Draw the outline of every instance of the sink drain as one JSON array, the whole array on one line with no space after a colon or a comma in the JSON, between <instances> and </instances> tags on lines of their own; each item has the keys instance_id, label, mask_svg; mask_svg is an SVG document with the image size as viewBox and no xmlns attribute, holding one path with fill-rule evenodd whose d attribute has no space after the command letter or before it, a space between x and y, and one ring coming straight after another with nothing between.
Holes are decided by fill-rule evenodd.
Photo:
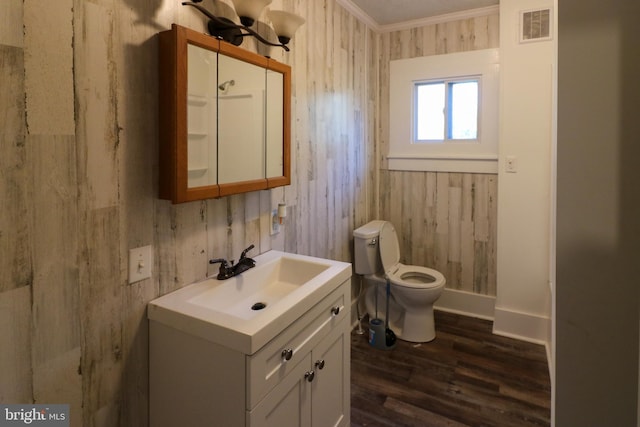
<instances>
[{"instance_id":1,"label":"sink drain","mask_svg":"<svg viewBox=\"0 0 640 427\"><path fill-rule=\"evenodd\" d=\"M266 306L266 304L262 302L258 302L254 304L253 304L251 308L253 310L261 310L265 308Z\"/></svg>"}]
</instances>

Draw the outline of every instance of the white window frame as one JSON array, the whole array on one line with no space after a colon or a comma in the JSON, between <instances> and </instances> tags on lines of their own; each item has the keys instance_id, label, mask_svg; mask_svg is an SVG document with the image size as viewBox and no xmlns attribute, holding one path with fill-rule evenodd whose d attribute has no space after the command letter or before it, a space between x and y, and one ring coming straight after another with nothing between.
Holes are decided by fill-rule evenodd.
<instances>
[{"instance_id":1,"label":"white window frame","mask_svg":"<svg viewBox=\"0 0 640 427\"><path fill-rule=\"evenodd\" d=\"M481 50L392 61L390 65L390 136L388 158L388 166L390 170L498 173L498 145L499 53L498 49ZM416 83L432 81L446 81L470 77L479 79L478 139L470 140L414 141L414 92Z\"/></svg>"},{"instance_id":2,"label":"white window frame","mask_svg":"<svg viewBox=\"0 0 640 427\"><path fill-rule=\"evenodd\" d=\"M482 85L481 76L467 76L452 78L439 79L414 82L413 94L412 125L412 131L413 143L419 144L422 143L439 143L462 142L476 142L480 137L480 104ZM457 139L449 137L452 130L450 124L452 112L452 108L450 95L450 87L455 84L460 83L469 83L472 82L477 83L478 87L478 98L476 122L476 138ZM417 124L418 109L418 91L420 86L429 85L438 85L443 84L445 90L444 97L445 97L444 110L444 125L443 129L444 138L440 139L417 139L418 123Z\"/></svg>"}]
</instances>

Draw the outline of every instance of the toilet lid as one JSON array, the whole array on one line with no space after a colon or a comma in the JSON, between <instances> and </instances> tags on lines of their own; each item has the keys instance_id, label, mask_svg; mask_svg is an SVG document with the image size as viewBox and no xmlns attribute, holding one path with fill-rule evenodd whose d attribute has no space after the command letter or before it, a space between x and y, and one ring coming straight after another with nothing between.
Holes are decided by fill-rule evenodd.
<instances>
[{"instance_id":1,"label":"toilet lid","mask_svg":"<svg viewBox=\"0 0 640 427\"><path fill-rule=\"evenodd\" d=\"M395 265L399 263L400 257L400 249L395 229L390 222L385 222L380 230L379 243L380 252L382 264L385 273L389 272Z\"/></svg>"}]
</instances>

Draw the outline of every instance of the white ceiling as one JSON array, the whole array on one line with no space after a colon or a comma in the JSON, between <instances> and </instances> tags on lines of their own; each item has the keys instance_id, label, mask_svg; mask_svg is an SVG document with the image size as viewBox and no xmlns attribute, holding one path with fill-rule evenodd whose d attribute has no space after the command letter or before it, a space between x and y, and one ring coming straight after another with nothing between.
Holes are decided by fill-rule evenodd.
<instances>
[{"instance_id":1,"label":"white ceiling","mask_svg":"<svg viewBox=\"0 0 640 427\"><path fill-rule=\"evenodd\" d=\"M500 0L338 0L342 5L361 19L378 30L392 30L409 27L416 23L427 20L436 20L440 17L451 15L474 13L484 13L488 10L497 8Z\"/></svg>"}]
</instances>

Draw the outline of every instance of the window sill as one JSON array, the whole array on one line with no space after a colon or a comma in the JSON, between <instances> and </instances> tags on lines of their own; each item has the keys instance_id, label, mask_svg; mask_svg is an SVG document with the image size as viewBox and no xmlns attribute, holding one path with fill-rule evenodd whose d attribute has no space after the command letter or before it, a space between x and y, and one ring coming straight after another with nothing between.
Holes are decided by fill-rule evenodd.
<instances>
[{"instance_id":1,"label":"window sill","mask_svg":"<svg viewBox=\"0 0 640 427\"><path fill-rule=\"evenodd\" d=\"M475 156L465 155L458 156L452 155L428 156L430 157L418 156L388 155L388 170L415 171L440 172L484 173L493 174L498 174L498 157L493 155L479 155Z\"/></svg>"}]
</instances>

